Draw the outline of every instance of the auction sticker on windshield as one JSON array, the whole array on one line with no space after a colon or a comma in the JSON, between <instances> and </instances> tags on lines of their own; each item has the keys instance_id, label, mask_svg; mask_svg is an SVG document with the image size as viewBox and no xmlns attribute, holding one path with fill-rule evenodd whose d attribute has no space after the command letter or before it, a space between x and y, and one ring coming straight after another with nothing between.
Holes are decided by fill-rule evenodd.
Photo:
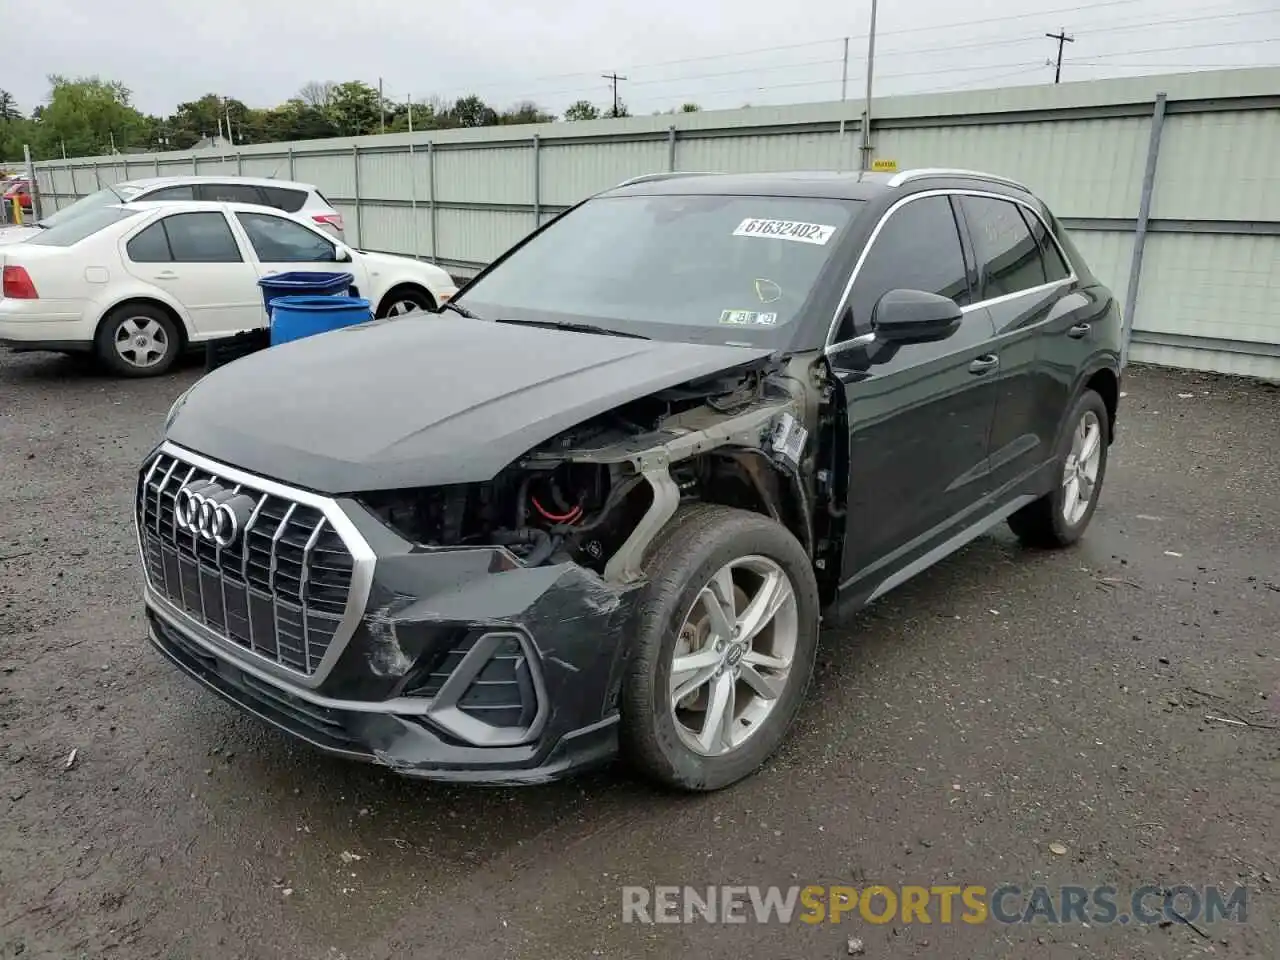
<instances>
[{"instance_id":1,"label":"auction sticker on windshield","mask_svg":"<svg viewBox=\"0 0 1280 960\"><path fill-rule=\"evenodd\" d=\"M744 326L749 325L756 325L773 326L777 324L777 314L772 312L759 312L743 310L723 310L719 322L723 324Z\"/></svg>"},{"instance_id":2,"label":"auction sticker on windshield","mask_svg":"<svg viewBox=\"0 0 1280 960\"><path fill-rule=\"evenodd\" d=\"M734 236L758 237L778 239L821 245L827 244L836 230L836 226L783 220L751 218L747 218L740 223L733 233Z\"/></svg>"}]
</instances>

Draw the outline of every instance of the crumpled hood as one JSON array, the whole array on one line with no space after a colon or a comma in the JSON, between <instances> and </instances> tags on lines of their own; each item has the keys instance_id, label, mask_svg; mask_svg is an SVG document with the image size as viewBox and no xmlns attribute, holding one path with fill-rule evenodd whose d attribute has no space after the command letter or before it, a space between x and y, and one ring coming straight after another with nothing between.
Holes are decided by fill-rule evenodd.
<instances>
[{"instance_id":1,"label":"crumpled hood","mask_svg":"<svg viewBox=\"0 0 1280 960\"><path fill-rule=\"evenodd\" d=\"M260 351L210 373L185 396L168 427L167 438L187 448L245 470L319 492L334 494L487 480L530 449L570 427L621 404L671 386L770 355L767 349L643 340L472 320L453 315L426 315L364 324Z\"/></svg>"}]
</instances>

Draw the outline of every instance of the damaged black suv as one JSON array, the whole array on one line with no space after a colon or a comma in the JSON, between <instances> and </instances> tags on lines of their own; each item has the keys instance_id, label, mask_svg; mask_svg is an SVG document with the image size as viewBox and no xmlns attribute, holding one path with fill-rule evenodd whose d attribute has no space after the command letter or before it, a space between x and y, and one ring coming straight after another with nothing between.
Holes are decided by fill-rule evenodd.
<instances>
[{"instance_id":1,"label":"damaged black suv","mask_svg":"<svg viewBox=\"0 0 1280 960\"><path fill-rule=\"evenodd\" d=\"M173 405L162 442L141 467L136 506L150 638L170 660L227 700L324 750L421 777L474 782L543 782L621 753L649 776L683 789L714 790L751 773L779 746L811 680L819 626L868 603L1003 520L1027 543L1065 546L1080 537L1098 502L1119 400L1121 314L1051 212L1023 185L966 170L878 174L655 175L634 180L580 203L519 243L464 288L446 313L373 322L263 351L208 374Z\"/></svg>"}]
</instances>

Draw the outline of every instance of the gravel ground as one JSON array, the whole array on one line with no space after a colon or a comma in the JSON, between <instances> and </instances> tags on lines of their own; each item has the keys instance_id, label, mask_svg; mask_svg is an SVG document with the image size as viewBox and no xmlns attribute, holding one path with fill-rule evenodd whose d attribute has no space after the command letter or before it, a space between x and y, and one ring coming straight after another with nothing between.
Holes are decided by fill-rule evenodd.
<instances>
[{"instance_id":1,"label":"gravel ground","mask_svg":"<svg viewBox=\"0 0 1280 960\"><path fill-rule=\"evenodd\" d=\"M281 958L372 960L412 957L763 957L1115 957L1280 957L1280 830L1275 796L1280 757L1280 391L1262 384L1154 370L1132 371L1103 502L1082 545L1064 553L1023 552L1004 531L983 539L874 605L849 632L825 636L815 688L785 748L761 774L725 792L693 799L659 794L615 769L565 784L522 790L457 789L399 780L383 770L326 759L226 707L168 667L144 642L131 511L132 476L171 402L199 370L143 382L110 381L65 358L0 356L0 579L0 958ZM1155 926L870 924L855 916L839 925L640 925L621 922L622 884L980 884L992 889L1002 883L1098 886L1241 884L1248 888L1247 922Z\"/></svg>"}]
</instances>

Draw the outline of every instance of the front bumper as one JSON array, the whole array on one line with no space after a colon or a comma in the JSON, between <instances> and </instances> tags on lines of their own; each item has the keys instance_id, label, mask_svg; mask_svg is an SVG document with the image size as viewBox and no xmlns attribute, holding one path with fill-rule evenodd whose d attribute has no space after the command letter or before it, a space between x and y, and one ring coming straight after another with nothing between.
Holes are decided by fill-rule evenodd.
<instances>
[{"instance_id":1,"label":"front bumper","mask_svg":"<svg viewBox=\"0 0 1280 960\"><path fill-rule=\"evenodd\" d=\"M617 752L617 692L631 595L572 562L527 569L503 549L425 550L403 541L357 505L344 500L341 507L373 554L371 581L358 625L312 676L290 671L236 644L174 603L149 580L146 589L148 630L154 646L187 674L234 705L330 754L385 765L399 773L430 779L484 783L542 783L606 761Z\"/></svg>"}]
</instances>

